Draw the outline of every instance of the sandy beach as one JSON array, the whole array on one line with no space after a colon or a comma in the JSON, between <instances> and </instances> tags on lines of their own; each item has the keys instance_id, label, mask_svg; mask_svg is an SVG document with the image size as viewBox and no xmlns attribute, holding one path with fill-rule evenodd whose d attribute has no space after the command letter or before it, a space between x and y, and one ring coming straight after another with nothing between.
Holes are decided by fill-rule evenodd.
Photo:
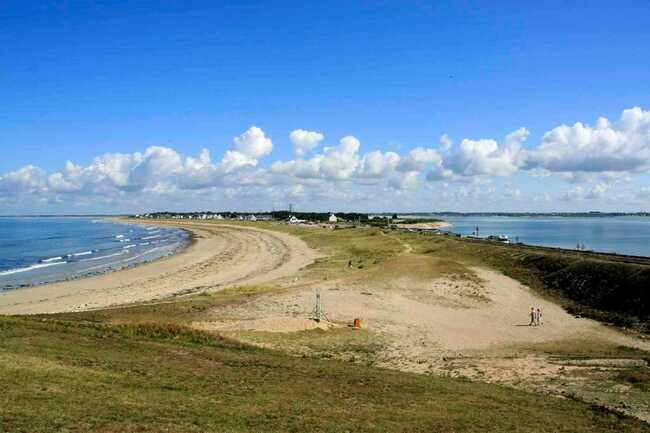
<instances>
[{"instance_id":1,"label":"sandy beach","mask_svg":"<svg viewBox=\"0 0 650 433\"><path fill-rule=\"evenodd\" d=\"M429 222L407 223L401 223L397 226L400 228L405 228L423 230L429 230L447 228L452 227L452 224L445 221L436 221L434 222Z\"/></svg>"},{"instance_id":2,"label":"sandy beach","mask_svg":"<svg viewBox=\"0 0 650 433\"><path fill-rule=\"evenodd\" d=\"M171 225L191 231L195 239L192 245L177 254L135 267L88 278L11 290L0 294L0 314L32 314L66 312L102 308L154 300L183 294L217 290L225 286L234 286L244 284L258 284L291 274L312 262L317 254L298 238L276 232L249 227L211 224L196 222L160 222L155 225Z\"/></svg>"}]
</instances>

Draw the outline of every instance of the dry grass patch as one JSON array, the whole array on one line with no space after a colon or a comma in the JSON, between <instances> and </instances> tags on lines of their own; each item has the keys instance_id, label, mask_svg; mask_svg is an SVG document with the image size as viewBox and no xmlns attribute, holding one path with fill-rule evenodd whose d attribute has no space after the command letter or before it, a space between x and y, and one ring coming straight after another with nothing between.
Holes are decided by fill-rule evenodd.
<instances>
[{"instance_id":1,"label":"dry grass patch","mask_svg":"<svg viewBox=\"0 0 650 433\"><path fill-rule=\"evenodd\" d=\"M349 361L370 365L374 363L378 355L384 347L381 336L364 329L355 329L345 326L339 326L325 330L318 329L288 333L249 331L222 332L222 334L234 339L258 346L282 350L293 355Z\"/></svg>"},{"instance_id":2,"label":"dry grass patch","mask_svg":"<svg viewBox=\"0 0 650 433\"><path fill-rule=\"evenodd\" d=\"M550 356L559 359L596 359L611 358L616 359L620 358L635 359L650 359L650 353L646 351L618 344L602 339L590 337L589 339L579 338L566 339L554 341L542 342L531 345L517 345L509 346L505 349L520 352L524 352Z\"/></svg>"}]
</instances>

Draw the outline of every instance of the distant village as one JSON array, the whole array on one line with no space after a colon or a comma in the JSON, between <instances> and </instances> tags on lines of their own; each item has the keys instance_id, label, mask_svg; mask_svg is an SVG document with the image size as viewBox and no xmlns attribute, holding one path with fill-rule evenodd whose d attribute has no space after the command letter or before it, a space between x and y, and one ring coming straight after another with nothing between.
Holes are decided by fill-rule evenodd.
<instances>
[{"instance_id":1,"label":"distant village","mask_svg":"<svg viewBox=\"0 0 650 433\"><path fill-rule=\"evenodd\" d=\"M320 212L273 211L262 213L232 212L192 212L188 213L170 212L159 212L134 215L133 218L144 219L169 219L192 220L218 220L225 221L274 222L299 225L318 225L341 229L365 226L383 227L393 229L403 229L409 231L439 232L438 228L421 228L405 227L401 225L406 223L410 226L419 221L414 219L400 219L397 214L377 214ZM428 218L425 222L439 221Z\"/></svg>"},{"instance_id":2,"label":"distant village","mask_svg":"<svg viewBox=\"0 0 650 433\"><path fill-rule=\"evenodd\" d=\"M267 213L225 212L209 212L202 212L181 213L173 212L159 212L134 215L135 218L158 219L178 219L201 220L260 221L272 221L285 222L291 224L326 223L334 224L341 223L366 223L375 219L381 220L385 218L383 215L376 216L358 213L337 213L329 212L325 213L309 212L275 211Z\"/></svg>"},{"instance_id":3,"label":"distant village","mask_svg":"<svg viewBox=\"0 0 650 433\"><path fill-rule=\"evenodd\" d=\"M562 250L599 255L633 257L614 253L602 253L591 251L582 244L578 244L575 249L570 249L526 244L517 237L512 240L505 234L486 234L477 226L471 234L463 235L452 231L450 225L442 219L432 218L431 214L440 217L446 216L439 213L412 213L400 216L396 214L382 213L375 214L334 212L295 212L291 210L255 213L243 212L157 212L134 215L130 217L140 219L216 220L229 221L272 222L284 224L319 227L335 230L363 227L373 227L391 231L412 232L428 235L440 235L458 238L462 238L472 241L515 245L538 250ZM596 211L590 214L600 216Z\"/></svg>"}]
</instances>

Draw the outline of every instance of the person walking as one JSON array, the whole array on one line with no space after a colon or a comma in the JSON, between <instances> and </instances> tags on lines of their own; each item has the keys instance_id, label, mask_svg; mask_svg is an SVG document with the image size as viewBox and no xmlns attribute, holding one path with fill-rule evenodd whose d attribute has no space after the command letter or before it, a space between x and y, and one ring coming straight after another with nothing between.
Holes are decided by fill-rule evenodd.
<instances>
[{"instance_id":1,"label":"person walking","mask_svg":"<svg viewBox=\"0 0 650 433\"><path fill-rule=\"evenodd\" d=\"M540 308L537 308L536 315L536 322L538 326L542 325L543 323L542 317L542 313Z\"/></svg>"},{"instance_id":2,"label":"person walking","mask_svg":"<svg viewBox=\"0 0 650 433\"><path fill-rule=\"evenodd\" d=\"M530 316L530 321L529 326L533 326L536 325L536 315L534 307L531 307Z\"/></svg>"}]
</instances>

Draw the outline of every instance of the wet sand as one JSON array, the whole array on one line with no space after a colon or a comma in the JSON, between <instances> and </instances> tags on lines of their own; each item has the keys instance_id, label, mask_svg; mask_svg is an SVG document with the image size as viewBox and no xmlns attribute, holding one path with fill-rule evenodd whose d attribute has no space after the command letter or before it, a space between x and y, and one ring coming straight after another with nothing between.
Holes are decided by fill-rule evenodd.
<instances>
[{"instance_id":1,"label":"wet sand","mask_svg":"<svg viewBox=\"0 0 650 433\"><path fill-rule=\"evenodd\" d=\"M95 309L142 302L191 293L218 290L226 286L261 283L293 273L312 262L318 254L301 240L286 234L256 228L201 222L157 222L152 225L167 225L185 229L192 233L194 241L190 246L175 255L131 268L82 279L11 290L0 294L0 314L31 314L65 312Z\"/></svg>"}]
</instances>

